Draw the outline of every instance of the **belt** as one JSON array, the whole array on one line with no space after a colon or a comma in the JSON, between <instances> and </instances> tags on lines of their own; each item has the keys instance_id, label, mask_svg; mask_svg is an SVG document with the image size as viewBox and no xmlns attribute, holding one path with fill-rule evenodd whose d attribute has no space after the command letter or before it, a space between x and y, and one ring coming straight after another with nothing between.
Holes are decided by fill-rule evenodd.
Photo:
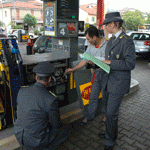
<instances>
[{"instance_id":1,"label":"belt","mask_svg":"<svg viewBox=\"0 0 150 150\"><path fill-rule=\"evenodd\" d=\"M92 68L95 69L102 69L100 67L94 64L93 66L92 64Z\"/></svg>"}]
</instances>

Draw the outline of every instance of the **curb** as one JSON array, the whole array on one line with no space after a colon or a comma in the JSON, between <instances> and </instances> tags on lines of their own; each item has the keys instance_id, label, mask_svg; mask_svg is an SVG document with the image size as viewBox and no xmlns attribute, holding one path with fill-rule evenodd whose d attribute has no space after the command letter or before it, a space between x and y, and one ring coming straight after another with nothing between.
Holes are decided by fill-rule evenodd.
<instances>
[{"instance_id":1,"label":"curb","mask_svg":"<svg viewBox=\"0 0 150 150\"><path fill-rule=\"evenodd\" d=\"M0 150L13 150L20 147L20 145L17 140L15 136L16 135L11 135L13 136L10 136L2 140L0 140Z\"/></svg>"},{"instance_id":2,"label":"curb","mask_svg":"<svg viewBox=\"0 0 150 150\"><path fill-rule=\"evenodd\" d=\"M150 61L148 64L148 68L150 68Z\"/></svg>"},{"instance_id":3,"label":"curb","mask_svg":"<svg viewBox=\"0 0 150 150\"><path fill-rule=\"evenodd\" d=\"M27 45L27 42L19 42L16 44L21 45Z\"/></svg>"}]
</instances>

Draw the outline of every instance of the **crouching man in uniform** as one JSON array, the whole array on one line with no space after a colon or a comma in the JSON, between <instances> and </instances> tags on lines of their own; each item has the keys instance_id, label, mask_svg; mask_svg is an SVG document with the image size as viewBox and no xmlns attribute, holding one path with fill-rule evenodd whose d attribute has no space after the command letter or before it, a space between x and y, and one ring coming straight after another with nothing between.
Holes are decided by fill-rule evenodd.
<instances>
[{"instance_id":1,"label":"crouching man in uniform","mask_svg":"<svg viewBox=\"0 0 150 150\"><path fill-rule=\"evenodd\" d=\"M26 150L55 150L58 146L60 144L65 141L71 131L71 129L66 126L62 125L60 118L60 114L58 106L58 98L53 94L48 91L47 88L51 80L51 76L55 69L53 65L51 63L47 62L43 62L41 63L40 63L34 67L33 72L36 73L36 81L37 81L34 85L27 87L25 87L21 88L18 94L17 101L18 105L17 106L17 119L15 122L14 129L15 135L17 139L21 146L21 147L25 147Z\"/></svg>"}]
</instances>

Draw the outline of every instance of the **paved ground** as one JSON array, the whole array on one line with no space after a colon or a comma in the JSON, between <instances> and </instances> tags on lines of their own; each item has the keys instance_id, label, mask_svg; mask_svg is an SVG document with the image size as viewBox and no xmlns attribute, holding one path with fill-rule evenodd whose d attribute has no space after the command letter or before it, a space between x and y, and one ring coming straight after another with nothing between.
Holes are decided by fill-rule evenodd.
<instances>
[{"instance_id":1,"label":"paved ground","mask_svg":"<svg viewBox=\"0 0 150 150\"><path fill-rule=\"evenodd\" d=\"M135 68L132 72L132 78L136 79L139 83L139 90L125 97L124 98L121 104L119 118L119 132L117 141L114 150L150 150L150 70L148 67L148 60L137 59L136 67ZM80 125L81 120L79 120L73 124L74 128L74 130L72 134L67 141L60 145L58 149L59 150L103 150L104 146L104 139L100 139L97 134L102 131L106 131L104 126L99 123L102 119L102 115L98 115L93 121L82 127L78 125Z\"/></svg>"}]
</instances>

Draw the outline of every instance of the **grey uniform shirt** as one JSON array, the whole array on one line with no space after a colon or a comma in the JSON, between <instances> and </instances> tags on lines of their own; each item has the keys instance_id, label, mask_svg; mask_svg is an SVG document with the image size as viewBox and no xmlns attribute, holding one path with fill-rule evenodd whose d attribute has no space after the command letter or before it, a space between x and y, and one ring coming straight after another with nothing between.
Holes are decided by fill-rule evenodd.
<instances>
[{"instance_id":1,"label":"grey uniform shirt","mask_svg":"<svg viewBox=\"0 0 150 150\"><path fill-rule=\"evenodd\" d=\"M102 44L99 48L95 48L95 45L89 45L86 51L87 53L98 59L102 61L103 60L105 60L105 50L107 42L105 38L103 38L103 40Z\"/></svg>"},{"instance_id":2,"label":"grey uniform shirt","mask_svg":"<svg viewBox=\"0 0 150 150\"><path fill-rule=\"evenodd\" d=\"M104 37L103 40L102 44L99 48L95 48L95 45L89 45L86 51L87 53L100 60L100 61L105 60L105 50L107 43L106 39ZM99 73L100 75L101 69L96 69L96 73L95 78L100 78ZM93 77L94 71L93 71L91 80Z\"/></svg>"}]
</instances>

